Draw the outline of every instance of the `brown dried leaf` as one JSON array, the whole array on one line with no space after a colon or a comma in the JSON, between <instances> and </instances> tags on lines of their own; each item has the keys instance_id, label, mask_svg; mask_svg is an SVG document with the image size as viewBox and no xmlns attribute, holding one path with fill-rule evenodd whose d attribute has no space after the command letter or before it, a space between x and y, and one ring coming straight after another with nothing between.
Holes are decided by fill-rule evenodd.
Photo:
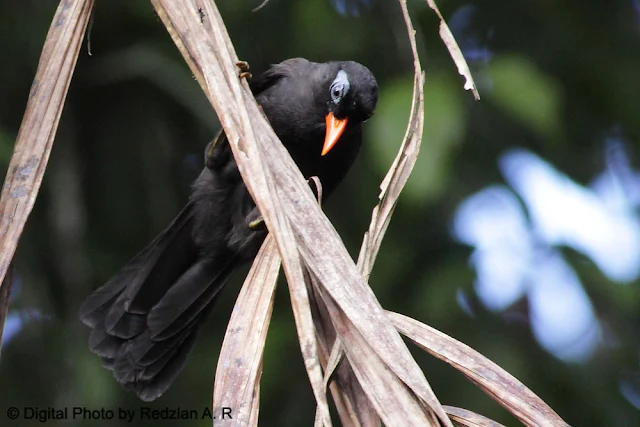
<instances>
[{"instance_id":1,"label":"brown dried leaf","mask_svg":"<svg viewBox=\"0 0 640 427\"><path fill-rule=\"evenodd\" d=\"M316 396L317 406L315 425L319 427L323 425L326 427L332 426L322 372L320 351L317 340L317 332L315 323L312 316L311 302L307 284L304 280L300 281L292 281L288 280L291 302L305 366Z\"/></svg>"},{"instance_id":2,"label":"brown dried leaf","mask_svg":"<svg viewBox=\"0 0 640 427\"><path fill-rule=\"evenodd\" d=\"M374 208L369 229L365 234L359 255L358 264L364 279L368 281L370 275L383 238L396 206L398 198L412 171L418 155L422 137L424 118L424 96L423 92L424 78L416 46L415 33L407 7L406 0L399 0L402 10L409 37L412 52L414 59L414 84L411 111L407 128L401 147L392 165L380 187L379 204Z\"/></svg>"},{"instance_id":3,"label":"brown dried leaf","mask_svg":"<svg viewBox=\"0 0 640 427\"><path fill-rule=\"evenodd\" d=\"M93 0L61 0L46 38L23 118L5 180L0 201L0 281L2 289L1 295L8 295L11 281L3 281L13 257L25 224L35 202L49 157L66 96L93 4ZM0 312L0 330L4 325L4 312Z\"/></svg>"},{"instance_id":4,"label":"brown dried leaf","mask_svg":"<svg viewBox=\"0 0 640 427\"><path fill-rule=\"evenodd\" d=\"M402 8L414 60L415 78L411 112L406 133L396 158L381 185L380 202L374 209L369 229L364 237L358 261L358 268L366 281L369 277L383 238L389 223L399 195L411 172L417 158L421 141L424 115L423 87L424 79L416 47L415 34L405 2L401 0L400 4ZM348 412L351 416L356 409L360 415L356 417L367 425L380 426L380 421L367 401L352 393L356 391L361 392L361 388L345 387L341 384L341 397L348 402L360 402L358 406L353 403L349 406ZM340 342L336 342L332 351L332 361L335 366L342 359L344 350ZM352 366L348 361L342 365L342 383L353 377ZM333 373L333 365L325 370L325 382ZM347 417L341 415L342 420Z\"/></svg>"},{"instance_id":5,"label":"brown dried leaf","mask_svg":"<svg viewBox=\"0 0 640 427\"><path fill-rule=\"evenodd\" d=\"M213 404L213 412L217 420L216 425L257 426L259 398L259 383L262 371L262 360L266 338L272 312L276 283L280 266L280 257L272 236L268 236L261 248L244 283L233 310L219 356L219 362L215 377ZM223 407L233 408L232 419L221 417Z\"/></svg>"},{"instance_id":6,"label":"brown dried leaf","mask_svg":"<svg viewBox=\"0 0 640 427\"><path fill-rule=\"evenodd\" d=\"M322 409L324 424L331 425L326 396L323 392L323 378L318 359L318 349L306 295L302 266L296 246L296 240L286 212L290 207L285 208L273 190L275 186L273 172L264 168L265 162L261 157L270 155L276 146L285 152L281 156L287 160L286 166L294 171L294 178L306 184L290 157L262 115L246 83L238 78L237 58L223 22L214 3L198 0L189 5L172 0L151 0L177 46L187 61L214 107L223 126L241 174L277 243L283 261L283 265L291 290L297 329L299 333L301 349L305 358L305 364L316 399ZM308 186L303 186L306 196L314 208L318 211Z\"/></svg>"},{"instance_id":7,"label":"brown dried leaf","mask_svg":"<svg viewBox=\"0 0 640 427\"><path fill-rule=\"evenodd\" d=\"M400 314L388 311L387 314L399 331L432 355L446 362L461 372L526 425L538 427L549 426L557 427L568 425L543 401L523 384L496 364L466 345L433 328Z\"/></svg>"},{"instance_id":8,"label":"brown dried leaf","mask_svg":"<svg viewBox=\"0 0 640 427\"><path fill-rule=\"evenodd\" d=\"M2 343L4 328L3 326L8 313L10 295L12 286L13 276L13 263L11 263L0 286L0 344ZM0 345L0 355L2 349Z\"/></svg>"},{"instance_id":9,"label":"brown dried leaf","mask_svg":"<svg viewBox=\"0 0 640 427\"><path fill-rule=\"evenodd\" d=\"M443 407L453 422L457 425L465 427L504 427L503 425L476 413L465 409L444 405Z\"/></svg>"},{"instance_id":10,"label":"brown dried leaf","mask_svg":"<svg viewBox=\"0 0 640 427\"><path fill-rule=\"evenodd\" d=\"M373 351L371 358L380 357L386 365L385 369L392 371L424 402L437 413L445 425L451 424L437 401L422 372L409 352L406 346L391 324L386 321L382 308L368 285L362 278L337 234L335 230L321 213L312 198L307 199L308 187L304 181L296 179L299 171L281 167L282 159L289 154L281 145L270 145L269 154L263 153L264 157L274 174L277 184L275 188L287 207L287 213L298 243L298 248L311 273L316 276L321 287L320 291L326 291L340 310L329 311L335 326L338 317L349 319L366 342L377 344L360 351ZM377 393L382 390L369 381L379 381L385 375L382 371L378 371L379 376L358 376L362 386L366 393ZM351 342L344 338L347 331L337 329L345 348L358 344L358 340ZM386 416L396 417L388 412L398 409L393 406L386 409ZM357 361L364 364L373 359L361 358ZM396 413L400 417L407 418L406 414ZM375 397L384 401L387 396ZM326 304L325 293L321 293ZM356 361L350 360L353 366ZM384 394L390 393L388 388Z\"/></svg>"},{"instance_id":11,"label":"brown dried leaf","mask_svg":"<svg viewBox=\"0 0 640 427\"><path fill-rule=\"evenodd\" d=\"M321 363L325 372L325 394L327 385L330 389L343 427L380 427L381 421L368 399L354 373L349 361L345 359L341 341L336 339L336 332L327 309L317 290L320 285L313 282L314 278L310 276L307 282L311 284L312 312L317 329Z\"/></svg>"},{"instance_id":12,"label":"brown dried leaf","mask_svg":"<svg viewBox=\"0 0 640 427\"><path fill-rule=\"evenodd\" d=\"M458 69L459 74L465 78L464 90L471 90L476 100L480 100L480 96L466 61L454 37L439 10L434 0L427 0L429 7L434 10L440 20L440 36L447 48Z\"/></svg>"},{"instance_id":13,"label":"brown dried leaf","mask_svg":"<svg viewBox=\"0 0 640 427\"><path fill-rule=\"evenodd\" d=\"M331 297L323 288L319 290L330 313L344 345L345 354L350 363L354 373L382 421L386 425L397 425L398 420L402 420L402 426L435 426L439 425L432 410L433 406L438 406L437 399L434 403L428 397L422 401L416 399L415 392L404 383L394 370L397 365L391 366L379 355L375 348L381 343L367 340Z\"/></svg>"},{"instance_id":14,"label":"brown dried leaf","mask_svg":"<svg viewBox=\"0 0 640 427\"><path fill-rule=\"evenodd\" d=\"M408 417L414 419L421 414L414 409L425 404L434 410L445 425L452 424L434 396L425 378L398 333L388 320L371 290L361 276L333 227L318 207L307 183L261 114L246 84L239 80L235 64L238 60L216 8L213 2L195 1L190 5L168 0L152 0L160 16L181 49L215 108L222 123L243 178L277 242L289 284L295 292L302 293L302 272L300 254L310 271L318 278L322 288L336 303L332 316L334 322L337 315L345 318L362 337L362 342L377 343L375 347L365 346L357 349L351 354L359 354L358 362L363 363L379 358L383 363L376 364L374 368L358 367L369 375L359 375L363 388L375 400L384 401L390 389L381 387L392 372L415 393L412 403L404 408L382 408L387 418L407 419L407 410L416 412ZM322 376L317 363L318 370L308 371L316 400L322 404L326 397L322 392ZM306 340L302 338L301 346L306 357L319 358L315 339ZM206 18L201 23L197 9L203 10ZM353 340L342 340L346 348L353 344ZM318 382L315 371L321 374Z\"/></svg>"}]
</instances>

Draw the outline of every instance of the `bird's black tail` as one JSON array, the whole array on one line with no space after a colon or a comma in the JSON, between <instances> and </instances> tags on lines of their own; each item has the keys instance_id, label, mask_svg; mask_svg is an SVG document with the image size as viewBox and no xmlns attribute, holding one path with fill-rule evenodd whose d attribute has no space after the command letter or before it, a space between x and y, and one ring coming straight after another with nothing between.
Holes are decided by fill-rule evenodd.
<instances>
[{"instance_id":1,"label":"bird's black tail","mask_svg":"<svg viewBox=\"0 0 640 427\"><path fill-rule=\"evenodd\" d=\"M192 239L193 208L190 203L176 218L169 227L104 285L87 298L80 310L80 319L92 329L89 341L90 349L101 357L106 368L112 370L117 381L125 387L133 391L144 401L150 401L159 397L171 384L184 365L188 354L194 343L197 328L207 314L219 292L238 263L235 256L227 252L201 257Z\"/></svg>"}]
</instances>

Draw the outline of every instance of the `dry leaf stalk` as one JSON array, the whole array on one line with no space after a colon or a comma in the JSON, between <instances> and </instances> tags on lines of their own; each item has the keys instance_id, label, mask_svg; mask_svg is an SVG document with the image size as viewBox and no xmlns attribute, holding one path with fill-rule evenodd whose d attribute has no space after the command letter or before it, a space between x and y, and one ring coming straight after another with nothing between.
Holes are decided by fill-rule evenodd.
<instances>
[{"instance_id":1,"label":"dry leaf stalk","mask_svg":"<svg viewBox=\"0 0 640 427\"><path fill-rule=\"evenodd\" d=\"M0 200L0 288L0 307L6 307L0 310L0 330L4 325L11 285L11 280L4 280L26 222L35 202L49 157L71 79L93 4L93 0L62 0L57 9L44 44L35 78L32 85L26 108L5 179Z\"/></svg>"},{"instance_id":2,"label":"dry leaf stalk","mask_svg":"<svg viewBox=\"0 0 640 427\"><path fill-rule=\"evenodd\" d=\"M444 407L451 420L457 425L465 427L504 427L503 425L483 416L468 410L460 408L445 405Z\"/></svg>"},{"instance_id":3,"label":"dry leaf stalk","mask_svg":"<svg viewBox=\"0 0 640 427\"><path fill-rule=\"evenodd\" d=\"M262 368L262 356L273 307L276 283L280 267L280 258L272 236L268 236L263 244L242 288L231 316L220 353L215 377L213 405L213 413L218 421L216 425L256 426L258 417L259 385ZM223 407L233 408L233 418L223 418ZM228 364L234 364L233 370Z\"/></svg>"},{"instance_id":4,"label":"dry leaf stalk","mask_svg":"<svg viewBox=\"0 0 640 427\"><path fill-rule=\"evenodd\" d=\"M452 33L445 21L434 0L426 0L428 5L436 14L440 20L440 27L439 34L458 69L459 74L465 78L464 90L471 90L475 99L479 100L480 96L467 63Z\"/></svg>"},{"instance_id":5,"label":"dry leaf stalk","mask_svg":"<svg viewBox=\"0 0 640 427\"><path fill-rule=\"evenodd\" d=\"M429 425L434 423L434 410L445 425L452 425L396 330L385 317L382 308L352 261L334 229L319 209L308 186L290 157L260 113L246 85L239 80L235 66L237 59L214 3L197 2L187 5L170 1L154 0L153 4L187 59L220 117L241 173L277 243L290 287L303 354L316 399L323 409L326 404L317 346L303 273L303 264L318 280L320 293L330 309L329 313L341 336L354 337L344 341L347 356L352 364L362 366L358 378L370 400L376 403L388 425L391 420L405 419L408 425ZM330 426L327 408L321 410L323 423ZM370 358L379 361L375 369L365 369ZM206 17L202 23L195 11L202 11ZM377 346L359 346L355 343L373 343ZM389 396L389 390L398 390L398 395ZM395 403L402 399L402 406Z\"/></svg>"},{"instance_id":6,"label":"dry leaf stalk","mask_svg":"<svg viewBox=\"0 0 640 427\"><path fill-rule=\"evenodd\" d=\"M389 316L400 332L409 338L422 348L434 356L446 362L461 372L526 425L544 427L560 427L568 425L541 399L515 378L494 363L466 345L435 329L413 319L397 313L387 312Z\"/></svg>"}]
</instances>

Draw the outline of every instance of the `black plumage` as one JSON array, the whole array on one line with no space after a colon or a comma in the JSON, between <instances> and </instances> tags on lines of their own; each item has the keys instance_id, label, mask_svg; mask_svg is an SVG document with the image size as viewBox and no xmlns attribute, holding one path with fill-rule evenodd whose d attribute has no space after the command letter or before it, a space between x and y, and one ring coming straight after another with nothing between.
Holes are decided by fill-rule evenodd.
<instances>
[{"instance_id":1,"label":"black plumage","mask_svg":"<svg viewBox=\"0 0 640 427\"><path fill-rule=\"evenodd\" d=\"M260 225L260 215L240 176L225 135L222 131L205 151L205 167L194 183L188 203L169 226L147 247L85 301L80 310L80 319L92 329L89 341L90 349L101 357L105 367L112 370L117 381L146 401L154 400L168 388L182 368L193 345L197 329L207 315L221 289L236 268L254 258L268 231ZM373 114L377 100L377 83L369 70L356 62L312 63L300 57L277 64L253 81L251 88L270 123L306 178L317 176L320 180L325 198L334 190L350 168L362 144L361 123Z\"/></svg>"}]
</instances>

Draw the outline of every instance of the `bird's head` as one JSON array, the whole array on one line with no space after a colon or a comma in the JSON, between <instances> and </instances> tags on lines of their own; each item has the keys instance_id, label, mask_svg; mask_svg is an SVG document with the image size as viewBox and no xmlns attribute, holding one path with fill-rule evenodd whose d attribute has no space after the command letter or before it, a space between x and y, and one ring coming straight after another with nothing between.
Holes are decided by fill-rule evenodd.
<instances>
[{"instance_id":1,"label":"bird's head","mask_svg":"<svg viewBox=\"0 0 640 427\"><path fill-rule=\"evenodd\" d=\"M326 155L344 134L358 128L361 123L373 115L377 103L378 89L374 75L364 66L354 61L335 61L323 63L315 63L302 58L292 58L275 65L252 81L251 86L256 97L276 133L290 152L297 151L298 160L304 156L311 156L309 144L321 143L321 132L325 133L321 151L322 157ZM302 151L296 147L305 147Z\"/></svg>"},{"instance_id":2,"label":"bird's head","mask_svg":"<svg viewBox=\"0 0 640 427\"><path fill-rule=\"evenodd\" d=\"M331 62L328 84L322 96L326 101L326 113L325 117L326 129L325 139L321 155L327 154L336 143L344 132L348 124L358 124L365 121L373 115L377 103L378 93L377 83L372 73L364 66L354 61Z\"/></svg>"}]
</instances>

